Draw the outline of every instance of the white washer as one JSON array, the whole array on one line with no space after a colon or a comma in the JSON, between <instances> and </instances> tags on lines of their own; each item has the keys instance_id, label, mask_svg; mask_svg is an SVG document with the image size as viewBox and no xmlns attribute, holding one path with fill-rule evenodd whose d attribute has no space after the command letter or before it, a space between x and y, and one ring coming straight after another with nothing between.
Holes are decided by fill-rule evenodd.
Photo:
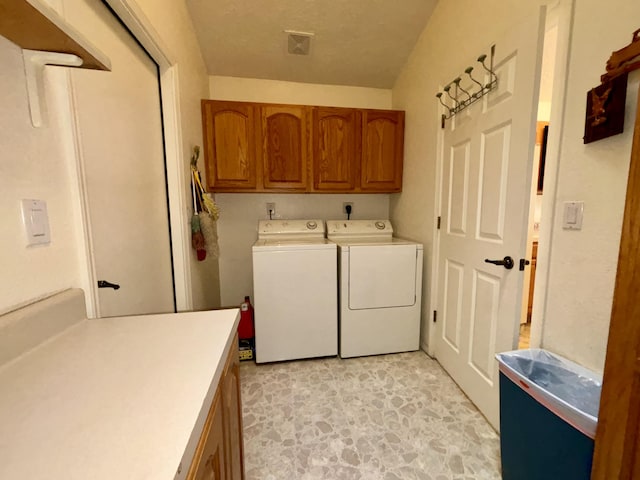
<instances>
[{"instance_id":1,"label":"white washer","mask_svg":"<svg viewBox=\"0 0 640 480\"><path fill-rule=\"evenodd\" d=\"M387 220L331 220L326 223L328 239L338 244L339 284L339 303L340 307L339 326L339 351L342 358L379 354L419 350L423 245L394 237L391 223Z\"/></svg>"},{"instance_id":2,"label":"white washer","mask_svg":"<svg viewBox=\"0 0 640 480\"><path fill-rule=\"evenodd\" d=\"M253 268L256 356L257 363L337 355L337 246L325 239L325 223L321 220L269 220L258 222L258 241L253 246Z\"/></svg>"}]
</instances>

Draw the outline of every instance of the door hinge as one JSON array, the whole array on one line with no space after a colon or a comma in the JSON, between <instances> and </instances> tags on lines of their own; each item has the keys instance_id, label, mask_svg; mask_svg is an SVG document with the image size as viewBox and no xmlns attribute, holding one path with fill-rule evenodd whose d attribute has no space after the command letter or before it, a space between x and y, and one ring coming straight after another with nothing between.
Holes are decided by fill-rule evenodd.
<instances>
[{"instance_id":1,"label":"door hinge","mask_svg":"<svg viewBox=\"0 0 640 480\"><path fill-rule=\"evenodd\" d=\"M437 312L435 309L433 312L433 323L436 323L437 321Z\"/></svg>"},{"instance_id":2,"label":"door hinge","mask_svg":"<svg viewBox=\"0 0 640 480\"><path fill-rule=\"evenodd\" d=\"M437 219L437 229L440 230L441 226L441 216L438 216Z\"/></svg>"}]
</instances>

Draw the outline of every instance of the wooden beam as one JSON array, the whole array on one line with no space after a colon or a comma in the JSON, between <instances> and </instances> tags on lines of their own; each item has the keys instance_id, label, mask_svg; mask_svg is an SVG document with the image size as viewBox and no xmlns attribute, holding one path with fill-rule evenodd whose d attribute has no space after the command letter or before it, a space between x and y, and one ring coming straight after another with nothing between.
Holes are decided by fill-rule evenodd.
<instances>
[{"instance_id":1,"label":"wooden beam","mask_svg":"<svg viewBox=\"0 0 640 480\"><path fill-rule=\"evenodd\" d=\"M624 216L606 358L598 424L596 435L592 480L631 480L640 478L640 413L640 302L638 296L640 288L640 94L638 100Z\"/></svg>"}]
</instances>

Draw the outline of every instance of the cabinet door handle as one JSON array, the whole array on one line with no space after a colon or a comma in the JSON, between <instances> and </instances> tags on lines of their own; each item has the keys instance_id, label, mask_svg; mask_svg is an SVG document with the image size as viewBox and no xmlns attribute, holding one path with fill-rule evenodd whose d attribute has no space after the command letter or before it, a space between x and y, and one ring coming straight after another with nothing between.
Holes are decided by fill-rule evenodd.
<instances>
[{"instance_id":1,"label":"cabinet door handle","mask_svg":"<svg viewBox=\"0 0 640 480\"><path fill-rule=\"evenodd\" d=\"M97 285L98 283L98 288L112 288L117 291L120 287L120 285L112 283L108 281L104 280L98 280Z\"/></svg>"}]
</instances>

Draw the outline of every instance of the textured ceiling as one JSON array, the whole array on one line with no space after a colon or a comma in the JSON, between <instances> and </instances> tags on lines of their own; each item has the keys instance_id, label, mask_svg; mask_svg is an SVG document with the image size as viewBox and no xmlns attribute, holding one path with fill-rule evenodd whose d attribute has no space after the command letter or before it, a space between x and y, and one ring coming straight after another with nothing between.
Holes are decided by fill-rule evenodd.
<instances>
[{"instance_id":1,"label":"textured ceiling","mask_svg":"<svg viewBox=\"0 0 640 480\"><path fill-rule=\"evenodd\" d=\"M283 80L312 83L391 88L407 59L418 37L425 26L437 0L186 0L188 5L209 74L214 75ZM285 30L314 33L309 57L287 54Z\"/></svg>"}]
</instances>

